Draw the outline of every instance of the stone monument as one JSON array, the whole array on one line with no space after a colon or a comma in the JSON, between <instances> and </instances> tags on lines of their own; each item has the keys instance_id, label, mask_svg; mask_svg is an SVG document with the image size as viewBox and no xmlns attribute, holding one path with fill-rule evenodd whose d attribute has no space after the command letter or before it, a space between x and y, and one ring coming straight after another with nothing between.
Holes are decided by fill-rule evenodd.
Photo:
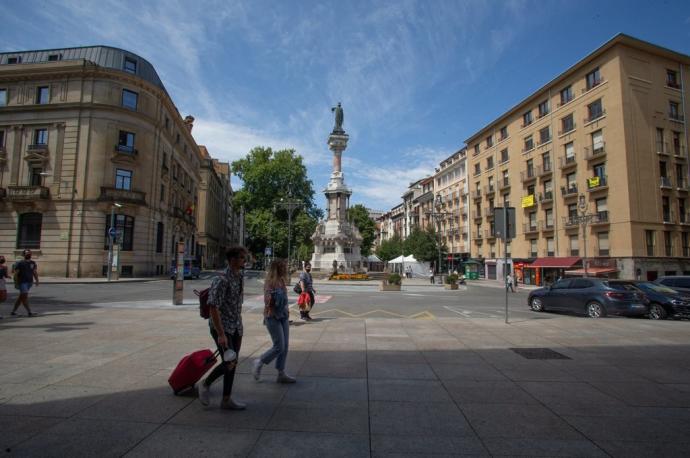
<instances>
[{"instance_id":1,"label":"stone monument","mask_svg":"<svg viewBox=\"0 0 690 458\"><path fill-rule=\"evenodd\" d=\"M340 103L331 109L335 114L335 124L332 132L328 138L328 145L333 154L333 168L328 185L324 191L327 201L326 218L318 224L312 238L315 250L312 257L311 263L313 271L331 271L336 267L342 266L346 272L352 272L360 270L362 266L362 260L360 251L362 237L357 228L352 222L348 221L347 213L352 192L345 184L341 163L342 152L346 149L349 137L343 129L344 114ZM339 273L343 273L342 268L338 268Z\"/></svg>"}]
</instances>

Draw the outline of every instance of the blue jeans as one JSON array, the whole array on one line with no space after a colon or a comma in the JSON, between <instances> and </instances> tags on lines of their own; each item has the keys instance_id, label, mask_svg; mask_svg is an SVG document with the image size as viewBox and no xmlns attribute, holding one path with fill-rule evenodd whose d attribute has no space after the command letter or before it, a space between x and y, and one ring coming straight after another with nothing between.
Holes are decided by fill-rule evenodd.
<instances>
[{"instance_id":1,"label":"blue jeans","mask_svg":"<svg viewBox=\"0 0 690 458\"><path fill-rule=\"evenodd\" d=\"M264 322L273 342L273 346L263 354L260 358L263 364L269 364L272 360L277 358L276 367L277 371L284 371L288 352L289 330L289 322L288 318L281 319L277 319L270 317L266 317Z\"/></svg>"}]
</instances>

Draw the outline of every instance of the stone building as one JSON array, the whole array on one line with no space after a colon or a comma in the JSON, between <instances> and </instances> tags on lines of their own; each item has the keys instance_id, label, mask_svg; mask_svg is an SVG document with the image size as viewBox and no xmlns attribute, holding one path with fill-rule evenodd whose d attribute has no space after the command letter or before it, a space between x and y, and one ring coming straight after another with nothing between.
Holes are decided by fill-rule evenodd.
<instances>
[{"instance_id":1,"label":"stone building","mask_svg":"<svg viewBox=\"0 0 690 458\"><path fill-rule=\"evenodd\" d=\"M145 276L167 273L173 259L176 240L185 242L187 257L196 256L197 194L200 178L201 153L192 135L193 117L182 118L152 65L144 59L128 51L102 46L0 53L0 252L11 259L18 256L23 248L32 248L42 275L76 277L97 277L105 274L108 261L108 231L113 211L117 231L118 263L121 276Z\"/></svg>"},{"instance_id":2,"label":"stone building","mask_svg":"<svg viewBox=\"0 0 690 458\"><path fill-rule=\"evenodd\" d=\"M688 138L686 101L690 95L690 57L620 33L467 139L470 200L472 255L486 261L487 273L494 256L501 256L493 230L491 210L494 204L516 206L516 238L505 248L519 280L529 284L545 284L564 274L582 274L586 263L589 275L652 279L661 274L690 274L690 204L688 172ZM584 214L588 223L584 225L578 217Z\"/></svg>"}]
</instances>

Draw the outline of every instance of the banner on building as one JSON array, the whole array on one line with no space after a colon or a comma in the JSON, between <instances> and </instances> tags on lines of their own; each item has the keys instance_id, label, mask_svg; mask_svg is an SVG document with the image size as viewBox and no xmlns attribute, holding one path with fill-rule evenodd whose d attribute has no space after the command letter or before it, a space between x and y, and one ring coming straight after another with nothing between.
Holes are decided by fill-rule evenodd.
<instances>
[{"instance_id":1,"label":"banner on building","mask_svg":"<svg viewBox=\"0 0 690 458\"><path fill-rule=\"evenodd\" d=\"M534 194L533 194L526 196L522 197L522 208L526 208L531 207L535 205L535 198Z\"/></svg>"}]
</instances>

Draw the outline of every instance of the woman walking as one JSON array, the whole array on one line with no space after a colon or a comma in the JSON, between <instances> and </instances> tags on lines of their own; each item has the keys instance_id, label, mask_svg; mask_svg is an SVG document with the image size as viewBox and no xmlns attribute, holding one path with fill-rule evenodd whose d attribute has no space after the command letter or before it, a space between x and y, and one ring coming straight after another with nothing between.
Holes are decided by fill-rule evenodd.
<instances>
[{"instance_id":1,"label":"woman walking","mask_svg":"<svg viewBox=\"0 0 690 458\"><path fill-rule=\"evenodd\" d=\"M6 280L4 279L9 278L7 266L5 265L6 261L4 256L0 256L0 304L4 303L7 298ZM0 320L2 317L0 314Z\"/></svg>"},{"instance_id":2,"label":"woman walking","mask_svg":"<svg viewBox=\"0 0 690 458\"><path fill-rule=\"evenodd\" d=\"M311 273L311 264L308 262L304 262L304 270L300 273L299 278L300 285L302 292L308 293L310 300L310 304L306 307L304 311L300 309L300 319L304 321L311 321L312 319L309 313L314 306L315 296L315 291L313 287L313 281Z\"/></svg>"},{"instance_id":3,"label":"woman walking","mask_svg":"<svg viewBox=\"0 0 690 458\"><path fill-rule=\"evenodd\" d=\"M285 262L281 260L275 260L270 265L264 286L264 323L270 335L273 346L254 362L252 373L256 381L260 379L261 370L263 366L269 364L275 359L278 372L277 383L295 383L296 379L286 374L285 369L288 350L289 336L289 315L286 283L287 271Z\"/></svg>"}]
</instances>

